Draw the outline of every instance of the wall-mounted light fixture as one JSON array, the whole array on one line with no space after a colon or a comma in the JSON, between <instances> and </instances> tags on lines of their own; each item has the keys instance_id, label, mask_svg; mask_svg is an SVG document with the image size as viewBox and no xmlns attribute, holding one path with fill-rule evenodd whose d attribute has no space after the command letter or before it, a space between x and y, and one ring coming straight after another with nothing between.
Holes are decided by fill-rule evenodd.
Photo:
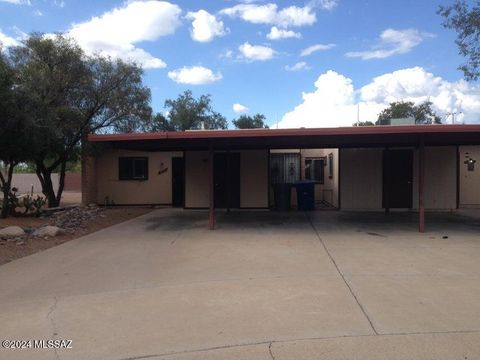
<instances>
[{"instance_id":1,"label":"wall-mounted light fixture","mask_svg":"<svg viewBox=\"0 0 480 360\"><path fill-rule=\"evenodd\" d=\"M467 165L467 170L470 171L475 171L475 166L476 160L470 157L471 156L466 156L466 161L463 163Z\"/></svg>"},{"instance_id":2,"label":"wall-mounted light fixture","mask_svg":"<svg viewBox=\"0 0 480 360\"><path fill-rule=\"evenodd\" d=\"M159 172L158 170L158 175L162 174L168 171L168 166L167 168L163 162L161 162L160 165Z\"/></svg>"}]
</instances>

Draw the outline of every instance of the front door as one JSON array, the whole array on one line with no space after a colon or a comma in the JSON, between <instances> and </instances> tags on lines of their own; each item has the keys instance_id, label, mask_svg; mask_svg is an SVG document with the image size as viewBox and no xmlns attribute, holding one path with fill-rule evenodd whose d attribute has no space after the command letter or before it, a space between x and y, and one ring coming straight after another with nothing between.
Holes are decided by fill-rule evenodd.
<instances>
[{"instance_id":1,"label":"front door","mask_svg":"<svg viewBox=\"0 0 480 360\"><path fill-rule=\"evenodd\" d=\"M383 151L383 206L385 209L396 208L412 208L413 182L413 150L390 150L388 149Z\"/></svg>"},{"instance_id":2,"label":"front door","mask_svg":"<svg viewBox=\"0 0 480 360\"><path fill-rule=\"evenodd\" d=\"M172 207L183 207L184 205L184 157L173 157L172 160Z\"/></svg>"},{"instance_id":3,"label":"front door","mask_svg":"<svg viewBox=\"0 0 480 360\"><path fill-rule=\"evenodd\" d=\"M214 204L216 208L240 208L240 153L218 153L214 155Z\"/></svg>"}]
</instances>

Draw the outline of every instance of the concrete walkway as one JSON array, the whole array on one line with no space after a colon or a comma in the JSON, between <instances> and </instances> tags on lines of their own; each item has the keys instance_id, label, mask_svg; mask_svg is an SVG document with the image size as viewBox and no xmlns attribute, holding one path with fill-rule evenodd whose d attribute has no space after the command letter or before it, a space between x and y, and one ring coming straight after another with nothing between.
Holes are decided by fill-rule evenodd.
<instances>
[{"instance_id":1,"label":"concrete walkway","mask_svg":"<svg viewBox=\"0 0 480 360\"><path fill-rule=\"evenodd\" d=\"M218 231L208 232L206 212L163 209L0 267L0 339L71 339L73 349L47 350L0 350L0 359L277 359L480 359L480 225L475 219L441 214L428 223L430 233L417 234L412 215L402 214L385 218L380 214L355 214L330 212L278 214L269 212L218 214Z\"/></svg>"}]
</instances>

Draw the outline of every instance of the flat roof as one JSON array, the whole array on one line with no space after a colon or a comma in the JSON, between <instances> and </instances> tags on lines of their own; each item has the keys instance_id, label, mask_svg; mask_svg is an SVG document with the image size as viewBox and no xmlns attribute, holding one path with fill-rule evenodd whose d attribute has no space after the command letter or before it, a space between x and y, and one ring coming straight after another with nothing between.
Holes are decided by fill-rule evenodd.
<instances>
[{"instance_id":1,"label":"flat roof","mask_svg":"<svg viewBox=\"0 0 480 360\"><path fill-rule=\"evenodd\" d=\"M217 149L249 149L278 148L318 148L412 146L418 145L422 138L426 145L480 145L480 125L408 125L406 126L371 126L327 128L273 129L217 130L199 130L176 132L131 133L119 134L90 134L87 139L91 142L103 144L108 147L155 151L156 150L174 150L207 149L212 146Z\"/></svg>"}]
</instances>

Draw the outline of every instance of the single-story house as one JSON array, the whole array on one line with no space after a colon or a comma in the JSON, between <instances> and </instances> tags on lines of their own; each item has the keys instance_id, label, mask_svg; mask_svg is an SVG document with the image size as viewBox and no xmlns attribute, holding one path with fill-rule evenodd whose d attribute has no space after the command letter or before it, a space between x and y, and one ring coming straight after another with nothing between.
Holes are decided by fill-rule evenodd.
<instances>
[{"instance_id":1,"label":"single-story house","mask_svg":"<svg viewBox=\"0 0 480 360\"><path fill-rule=\"evenodd\" d=\"M83 202L110 205L166 205L194 209L210 209L210 228L215 227L215 209L270 209L273 203L272 185L281 182L294 183L300 180L315 181L315 200L319 207L354 210L378 210L403 209L419 211L419 229L424 230L424 210L452 210L465 207L480 207L480 165L475 163L480 159L480 125L409 125L311 129L201 130L197 131L92 135L87 138L95 147L94 155L84 158L82 177Z\"/></svg>"}]
</instances>

